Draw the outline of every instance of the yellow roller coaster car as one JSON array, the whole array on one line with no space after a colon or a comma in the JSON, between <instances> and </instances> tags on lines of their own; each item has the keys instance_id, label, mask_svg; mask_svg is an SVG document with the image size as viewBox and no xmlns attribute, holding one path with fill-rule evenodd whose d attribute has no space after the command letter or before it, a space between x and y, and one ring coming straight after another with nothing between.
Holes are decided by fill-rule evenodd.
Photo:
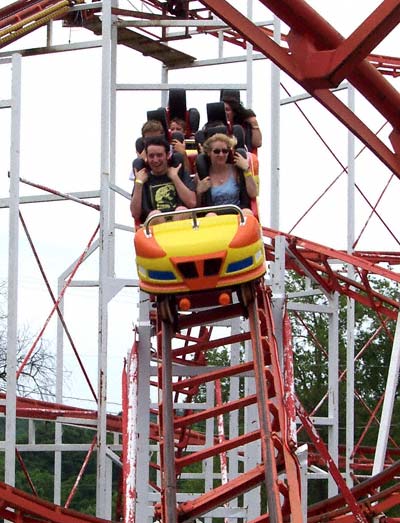
<instances>
[{"instance_id":1,"label":"yellow roller coaster car","mask_svg":"<svg viewBox=\"0 0 400 523\"><path fill-rule=\"evenodd\" d=\"M136 232L135 237L136 260L139 279L141 289L152 294L173 294L235 286L257 279L265 273L265 257L260 225L254 216L245 216L237 206L226 205L208 208L201 208L162 214L167 219L183 213L188 214L188 219L173 220L150 226L154 216L147 219L143 227ZM203 216L208 211L220 213L214 216Z\"/></svg>"}]
</instances>

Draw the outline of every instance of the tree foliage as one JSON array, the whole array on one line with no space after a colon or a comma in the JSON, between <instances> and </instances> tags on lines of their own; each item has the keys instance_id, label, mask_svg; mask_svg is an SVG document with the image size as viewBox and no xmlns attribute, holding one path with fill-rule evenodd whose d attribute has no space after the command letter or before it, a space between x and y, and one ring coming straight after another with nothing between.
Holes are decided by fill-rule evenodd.
<instances>
[{"instance_id":1,"label":"tree foliage","mask_svg":"<svg viewBox=\"0 0 400 523\"><path fill-rule=\"evenodd\" d=\"M354 348L355 354L355 437L359 437L363 431L373 409L385 391L388 368L391 356L395 326L395 322L382 316L371 308L355 302ZM295 361L295 384L297 393L307 410L311 411L319 404L318 415L327 415L327 406L326 395L328 382L329 320L328 315L320 312L303 312L291 314ZM340 296L338 326L340 395L339 404L341 442L344 443L345 428L347 332L347 312L348 304L346 296ZM389 281L376 277L371 279L374 290L398 302L399 294L398 286ZM304 279L292 274L287 285L291 292L298 292L305 289ZM322 293L302 298L302 302L320 305L328 305L327 299ZM363 444L376 444L378 425L374 422Z\"/></svg>"},{"instance_id":2,"label":"tree foliage","mask_svg":"<svg viewBox=\"0 0 400 523\"><path fill-rule=\"evenodd\" d=\"M385 391L388 368L392 350L395 322L381 317L379 312L356 302L354 331L355 341L355 441L363 434L362 445L374 447L379 427L375 421L365 430L373 409ZM318 406L315 415L326 416L328 412L327 394L329 365L329 314L317 310L294 311L290 310L295 362L295 383L296 393L310 414ZM346 319L348 303L346 297L339 296L338 334L339 352L339 443L345 443L347 326ZM51 452L32 453L23 454L25 464L40 496L51 501L53 497L53 480L54 458ZM33 358L31 367L27 367L24 385L21 390L27 395L50 390L47 387L53 367L52 358L44 342L36 348L37 359ZM85 513L95 514L96 465L94 457L89 460L87 468L72 500L70 507ZM330 302L325 295L317 292L300 295L302 291L309 290L304 279L289 273L288 282L289 300L316 306L327 306ZM62 493L62 504L66 501L85 457L85 452L63 452ZM63 441L91 443L93 431L64 426ZM5 379L5 328L6 316L0 306L0 388ZM371 283L376 291L398 301L399 293L397 286L385 280L375 278ZM208 363L213 366L229 366L230 350L224 347L207 353ZM54 442L54 425L49 422L37 422L36 442L47 443ZM397 443L400 439L400 400L397 394L391 428L391 436ZM326 482L314 481L309 488L310 502L326 498ZM203 487L201 479L184 479L180 488L190 493L201 492ZM19 336L19 362L33 339L25 329ZM27 422L18 420L17 442L27 442ZM21 468L17 474L17 487L29 491L29 484ZM221 380L223 400L229 400L230 378ZM205 402L206 390L203 384L198 391L195 402ZM200 432L206 431L203 422L192 428ZM239 433L242 433L243 413L239 415ZM322 438L326 438L326 429L317 428ZM190 472L200 472L200 464L195 464ZM239 391L243 391L244 379L239 377ZM117 475L114 479L114 493L118 492ZM216 472L220 465L216 457L214 465ZM229 431L228 420L224 419L227 435ZM4 297L4 289L0 288L0 297ZM295 298L290 298L290 293L297 293ZM306 439L303 431L299 440ZM378 409L377 418L381 415Z\"/></svg>"},{"instance_id":3,"label":"tree foliage","mask_svg":"<svg viewBox=\"0 0 400 523\"><path fill-rule=\"evenodd\" d=\"M27 360L17 382L17 395L25 397L47 399L54 398L55 368L55 359L49 343L42 338L31 352L31 348L36 338L27 325L19 329L17 339L17 368L20 368L22 361ZM85 514L96 515L96 452L91 456L82 475L79 485L75 486L75 481L80 472L86 456L86 451L76 451L62 452L61 504L65 504L73 488L74 493L68 506ZM17 488L38 496L46 501L53 501L54 493L54 452L36 451L32 450L20 452L17 460L15 484ZM0 281L0 392L6 391L7 381L7 294L6 283ZM62 443L91 444L95 433L91 430L63 425ZM55 423L49 421L34 420L35 444L55 444ZM17 447L30 442L28 423L28 419L17 419L16 432ZM0 440L5 440L5 417L0 419ZM4 481L4 453L0 453L0 480ZM118 473L114 481L114 490L117 494Z\"/></svg>"},{"instance_id":4,"label":"tree foliage","mask_svg":"<svg viewBox=\"0 0 400 523\"><path fill-rule=\"evenodd\" d=\"M17 392L19 396L30 397L34 396L43 399L48 399L53 393L55 378L55 359L48 341L42 338L36 344L21 372L17 382ZM0 391L4 393L6 389L7 367L7 292L5 282L0 282ZM20 368L22 363L33 345L35 338L28 325L25 325L19 329L17 337L17 368Z\"/></svg>"},{"instance_id":5,"label":"tree foliage","mask_svg":"<svg viewBox=\"0 0 400 523\"><path fill-rule=\"evenodd\" d=\"M61 504L64 505L70 496L72 489L75 489L68 507L90 515L96 515L96 457L95 453L91 456L79 482L75 487L75 483L85 459L87 452L84 450L63 452L62 457ZM36 493L42 499L52 502L54 494L54 452L46 452L26 451L21 453L21 461L16 471L16 487L32 494ZM63 444L75 443L91 445L95 432L92 430L63 425ZM34 421L36 444L47 444L54 443L55 433L55 426L53 422L45 421ZM19 419L17 423L17 444L28 443L28 420ZM4 468L4 454L0 454L0 460L1 480L4 480L3 472ZM114 479L113 492L118 493L118 473ZM4 419L0 425L0 436L4 437Z\"/></svg>"}]
</instances>

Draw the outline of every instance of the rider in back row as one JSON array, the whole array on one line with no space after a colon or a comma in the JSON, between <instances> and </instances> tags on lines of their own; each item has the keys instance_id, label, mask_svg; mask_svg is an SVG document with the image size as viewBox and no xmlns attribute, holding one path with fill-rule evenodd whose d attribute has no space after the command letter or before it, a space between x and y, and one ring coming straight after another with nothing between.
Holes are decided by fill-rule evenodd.
<instances>
[{"instance_id":1,"label":"rider in back row","mask_svg":"<svg viewBox=\"0 0 400 523\"><path fill-rule=\"evenodd\" d=\"M249 212L256 212L255 199L258 191L257 176L257 148L261 146L262 137L255 113L241 104L238 91L222 91L220 102L207 104L208 123L198 132L199 116L196 109L186 110L185 91L176 89L170 95L169 108L148 112L148 121L142 126L142 135L136 142L137 157L133 162L131 175L135 181L131 201L131 212L136 224L141 224L150 215L177 210L189 209L206 205L234 204ZM163 222L161 216L152 223ZM180 214L175 218L182 219L186 215Z\"/></svg>"}]
</instances>

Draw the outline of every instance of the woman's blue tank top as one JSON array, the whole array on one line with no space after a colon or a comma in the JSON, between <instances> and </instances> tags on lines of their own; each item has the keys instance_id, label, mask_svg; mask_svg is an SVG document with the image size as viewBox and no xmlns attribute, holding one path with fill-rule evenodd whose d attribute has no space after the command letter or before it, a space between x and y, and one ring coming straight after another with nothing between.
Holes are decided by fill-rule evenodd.
<instances>
[{"instance_id":1,"label":"woman's blue tank top","mask_svg":"<svg viewBox=\"0 0 400 523\"><path fill-rule=\"evenodd\" d=\"M212 205L217 205L232 204L240 206L239 190L239 186L237 183L233 174L230 175L226 182L222 185L216 186L211 187L211 195Z\"/></svg>"}]
</instances>

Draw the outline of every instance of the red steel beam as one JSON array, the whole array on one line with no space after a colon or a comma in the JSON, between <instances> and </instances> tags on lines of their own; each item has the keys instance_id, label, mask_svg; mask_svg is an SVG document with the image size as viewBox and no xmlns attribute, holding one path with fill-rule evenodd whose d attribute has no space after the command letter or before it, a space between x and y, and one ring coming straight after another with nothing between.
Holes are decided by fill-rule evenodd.
<instances>
[{"instance_id":1,"label":"red steel beam","mask_svg":"<svg viewBox=\"0 0 400 523\"><path fill-rule=\"evenodd\" d=\"M173 390L176 391L185 392L185 389L188 388L196 387L204 383L213 381L216 379L220 379L225 377L229 377L241 374L253 370L254 365L252 361L231 366L230 367L208 372L200 375L187 378L178 382L174 382L173 386Z\"/></svg>"},{"instance_id":2,"label":"red steel beam","mask_svg":"<svg viewBox=\"0 0 400 523\"><path fill-rule=\"evenodd\" d=\"M393 131L390 137L396 155L368 129L358 117L327 89L315 89L313 82L307 82L307 62L316 51L336 50L345 40L336 30L303 0L260 0L263 4L273 12L292 29L288 38L292 54L269 38L263 29L258 27L241 13L224 0L202 0L204 4L243 36L257 49L273 61L276 65L290 76L312 95L350 130L392 171L400 178L400 95L373 65L365 59L360 61L349 74L348 79L375 107L393 126ZM387 28L395 21L387 21L381 26ZM397 19L398 13L395 9L393 17ZM385 6L389 2L394 0L386 0Z\"/></svg>"},{"instance_id":3,"label":"red steel beam","mask_svg":"<svg viewBox=\"0 0 400 523\"><path fill-rule=\"evenodd\" d=\"M385 165L400 179L400 149L399 132L396 128L391 133L390 137L395 153L392 152L367 125L340 100L329 89L316 89L311 93L315 99L319 102L344 125L370 150L379 158L381 162ZM376 90L381 93L383 98L386 96L384 88L380 91L377 85Z\"/></svg>"},{"instance_id":4,"label":"red steel beam","mask_svg":"<svg viewBox=\"0 0 400 523\"><path fill-rule=\"evenodd\" d=\"M67 509L43 500L0 482L0 498L2 502L0 506L0 516L8 520L21 523L37 521L39 517L41 522L55 523L111 523L107 520L81 513L74 510Z\"/></svg>"},{"instance_id":5,"label":"red steel beam","mask_svg":"<svg viewBox=\"0 0 400 523\"><path fill-rule=\"evenodd\" d=\"M0 28L16 23L36 13L43 11L45 8L54 3L56 3L56 0L40 0L30 3L29 6L24 7L25 3L23 4L20 2L17 3L2 9L0 9ZM7 17L7 13L10 13Z\"/></svg>"},{"instance_id":6,"label":"red steel beam","mask_svg":"<svg viewBox=\"0 0 400 523\"><path fill-rule=\"evenodd\" d=\"M291 27L292 32L303 37L317 49L322 50L336 49L345 40L334 28L303 0L260 0L264 5L272 10L277 16ZM400 95L397 91L368 61L364 59L354 66L347 79L356 87L393 126L394 133L391 137L392 144L397 154L400 154L400 143L397 135L400 131ZM379 12L382 19L392 11L392 20L386 19L385 23L381 23L380 32L382 32L385 26L388 31L399 22L398 0L385 0L372 16L373 17ZM302 61L299 65L302 71L305 63L309 60L309 56L303 52L305 48L301 48L297 59ZM312 86L307 86L307 82L298 82L313 94ZM393 170L399 177L399 169ZM379 38L385 36L380 33ZM400 162L398 156L396 163Z\"/></svg>"},{"instance_id":7,"label":"red steel beam","mask_svg":"<svg viewBox=\"0 0 400 523\"><path fill-rule=\"evenodd\" d=\"M362 482L351 489L352 495L358 500L364 497L373 495L375 491L383 486L384 484L389 483L400 473L400 461L399 461L386 469L382 472ZM308 512L309 518L316 515L321 514L341 508L346 502L343 493L341 493L331 498L317 503L309 507Z\"/></svg>"},{"instance_id":8,"label":"red steel beam","mask_svg":"<svg viewBox=\"0 0 400 523\"><path fill-rule=\"evenodd\" d=\"M225 484L221 485L206 493L199 499L181 503L178 509L178 522L184 522L206 513L214 508L222 505L227 502L259 485L263 481L264 475L264 469L262 465L258 465L253 469L247 472L242 473L241 475Z\"/></svg>"},{"instance_id":9,"label":"red steel beam","mask_svg":"<svg viewBox=\"0 0 400 523\"><path fill-rule=\"evenodd\" d=\"M400 75L400 60L398 57L394 57L380 54L369 54L367 58L370 63L382 74L396 78ZM243 44L243 37L240 37L240 41L235 42L235 41L232 35L229 39L225 38L228 42L235 43L241 47L246 47ZM267 34L272 38L274 33L272 29L268 27L262 27L263 31ZM281 34L281 40L287 42L288 38L287 34ZM216 32L214 33L210 32L207 34L212 34L218 38L218 33ZM360 51L359 55L362 53Z\"/></svg>"},{"instance_id":10,"label":"red steel beam","mask_svg":"<svg viewBox=\"0 0 400 523\"><path fill-rule=\"evenodd\" d=\"M336 49L318 50L307 56L303 66L304 79L309 83L314 83L315 87L335 87L347 77L350 77L353 70L359 63L369 56L370 52L383 40L400 21L400 5L398 0L386 0L347 38L334 38L338 41Z\"/></svg>"},{"instance_id":11,"label":"red steel beam","mask_svg":"<svg viewBox=\"0 0 400 523\"><path fill-rule=\"evenodd\" d=\"M15 13L19 11L17 10L23 9L27 6L32 3L37 3L30 0L19 0L17 1L7 5L0 9L0 20L1 20L5 17Z\"/></svg>"},{"instance_id":12,"label":"red steel beam","mask_svg":"<svg viewBox=\"0 0 400 523\"><path fill-rule=\"evenodd\" d=\"M200 412L195 412L184 416L176 417L174 421L174 429L176 429L197 423L201 421L237 410L242 409L257 402L257 395L249 395L249 396L233 401L226 402L218 406L203 410Z\"/></svg>"},{"instance_id":13,"label":"red steel beam","mask_svg":"<svg viewBox=\"0 0 400 523\"><path fill-rule=\"evenodd\" d=\"M17 400L16 412L18 417L42 420L55 420L61 418L73 418L92 421L97 419L97 411L93 410L83 409L77 407L22 397L18 397ZM107 430L114 432L122 432L122 427L121 416L108 414L107 417ZM5 413L5 405L0 403L0 413ZM0 400L5 400L5 394L0 392Z\"/></svg>"},{"instance_id":14,"label":"red steel beam","mask_svg":"<svg viewBox=\"0 0 400 523\"><path fill-rule=\"evenodd\" d=\"M395 78L400 75L400 59L395 57L391 57L382 55L372 54L369 58L370 63L381 72L381 74L392 76Z\"/></svg>"},{"instance_id":15,"label":"red steel beam","mask_svg":"<svg viewBox=\"0 0 400 523\"><path fill-rule=\"evenodd\" d=\"M297 247L317 253L318 253L331 259L338 259L345 263L349 264L372 273L400 283L400 274L384 268L372 263L361 257L359 257L319 244L315 242L277 231L269 228L263 227L263 234L268 237L273 238L278 235L282 235L286 237L289 243L291 243Z\"/></svg>"},{"instance_id":16,"label":"red steel beam","mask_svg":"<svg viewBox=\"0 0 400 523\"><path fill-rule=\"evenodd\" d=\"M173 353L173 357L175 358L182 355L204 351L220 347L222 345L226 345L238 343L243 343L250 339L250 333L242 332L244 333L236 334L219 339L211 340L207 341L201 340L188 347L174 349Z\"/></svg>"},{"instance_id":17,"label":"red steel beam","mask_svg":"<svg viewBox=\"0 0 400 523\"><path fill-rule=\"evenodd\" d=\"M260 440L260 430L255 430L255 431L238 436L234 438L227 439L220 443L216 443L212 446L195 452L189 453L181 457L175 459L176 466L179 471L185 467L198 462L203 461L211 457L219 456L220 454L247 444Z\"/></svg>"}]
</instances>

